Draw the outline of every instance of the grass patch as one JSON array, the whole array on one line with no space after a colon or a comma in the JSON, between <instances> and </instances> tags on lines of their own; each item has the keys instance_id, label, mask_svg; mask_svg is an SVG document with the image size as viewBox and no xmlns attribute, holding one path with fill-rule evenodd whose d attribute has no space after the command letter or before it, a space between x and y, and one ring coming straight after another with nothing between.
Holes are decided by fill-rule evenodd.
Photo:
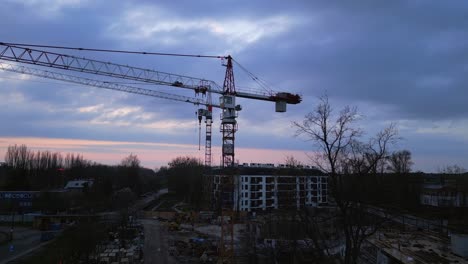
<instances>
[{"instance_id":1,"label":"grass patch","mask_svg":"<svg viewBox=\"0 0 468 264\"><path fill-rule=\"evenodd\" d=\"M173 211L172 208L175 204L179 202L179 199L175 194L171 193L167 193L165 194L160 196L159 201L160 205L157 209L157 211Z\"/></svg>"},{"instance_id":2,"label":"grass patch","mask_svg":"<svg viewBox=\"0 0 468 264\"><path fill-rule=\"evenodd\" d=\"M153 200L149 205L145 207L145 210L150 210L157 205L161 204L160 205L156 210L157 211L173 211L172 208L175 204L179 202L179 198L173 193L166 193L161 195L158 199Z\"/></svg>"}]
</instances>

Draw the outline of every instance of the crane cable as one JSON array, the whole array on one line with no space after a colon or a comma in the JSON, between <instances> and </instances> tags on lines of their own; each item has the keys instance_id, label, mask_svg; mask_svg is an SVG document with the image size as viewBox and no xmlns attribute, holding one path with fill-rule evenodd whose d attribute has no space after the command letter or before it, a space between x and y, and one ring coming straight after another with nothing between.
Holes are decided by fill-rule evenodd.
<instances>
[{"instance_id":1,"label":"crane cable","mask_svg":"<svg viewBox=\"0 0 468 264\"><path fill-rule=\"evenodd\" d=\"M224 59L228 57L226 56L204 55L185 54L171 53L152 52L136 51L123 50L105 49L88 48L70 47L64 46L44 45L34 44L14 43L0 42L0 45L18 46L27 47L43 48L60 49L69 50L88 51L99 52L118 53L133 54L148 55L171 56L187 57L210 58L215 58Z\"/></svg>"},{"instance_id":2,"label":"crane cable","mask_svg":"<svg viewBox=\"0 0 468 264\"><path fill-rule=\"evenodd\" d=\"M238 62L236 60L232 59L235 64L242 70L266 92L271 95L275 93L271 88L268 88L272 85L269 85L266 81L261 79L248 70Z\"/></svg>"}]
</instances>

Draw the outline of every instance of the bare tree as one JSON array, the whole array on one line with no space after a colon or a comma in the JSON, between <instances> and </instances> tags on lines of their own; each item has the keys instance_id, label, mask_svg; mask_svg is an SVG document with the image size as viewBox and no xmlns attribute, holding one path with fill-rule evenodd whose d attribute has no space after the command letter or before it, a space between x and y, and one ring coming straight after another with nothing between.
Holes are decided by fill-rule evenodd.
<instances>
[{"instance_id":1,"label":"bare tree","mask_svg":"<svg viewBox=\"0 0 468 264\"><path fill-rule=\"evenodd\" d=\"M411 158L411 152L407 150L402 150L400 151L396 151L391 154L389 158L389 163L388 169L392 172L398 174L405 174L410 172L411 171L411 167L413 164L413 162Z\"/></svg>"},{"instance_id":2,"label":"bare tree","mask_svg":"<svg viewBox=\"0 0 468 264\"><path fill-rule=\"evenodd\" d=\"M334 116L333 110L330 104L327 96L321 96L320 102L314 110L307 114L303 122L293 122L293 126L296 128L296 136L305 136L308 141L312 141L319 149L314 161L318 167L332 175L337 175L339 167L339 161L346 152L349 145L357 139L361 134L361 130L352 126L357 119L357 109L347 106L342 109L338 116Z\"/></svg>"},{"instance_id":3,"label":"bare tree","mask_svg":"<svg viewBox=\"0 0 468 264\"><path fill-rule=\"evenodd\" d=\"M462 174L466 172L466 170L462 167L456 164L452 165L447 165L442 167L438 169L438 172L444 174Z\"/></svg>"},{"instance_id":4,"label":"bare tree","mask_svg":"<svg viewBox=\"0 0 468 264\"><path fill-rule=\"evenodd\" d=\"M129 186L134 193L139 194L140 194L142 188L141 183L140 174L139 176L140 166L140 161L137 155L131 154L130 155L124 158L120 163L119 170L121 171L123 178L124 182L124 186Z\"/></svg>"},{"instance_id":5,"label":"bare tree","mask_svg":"<svg viewBox=\"0 0 468 264\"><path fill-rule=\"evenodd\" d=\"M296 136L304 136L319 149L313 156L315 164L329 175L330 194L337 206L342 230L345 242L345 250L344 263L356 263L360 253L360 248L365 239L377 231L378 225L375 219L368 212L362 202L365 198L365 191L361 190L362 186L362 179L365 175L376 174L379 166L385 159L388 154L388 147L398 139L395 124L390 125L367 142L358 141L363 132L354 125L358 118L357 109L346 106L335 115L327 96L323 96L315 109L306 116L302 123L292 122L296 130Z\"/></svg>"},{"instance_id":6,"label":"bare tree","mask_svg":"<svg viewBox=\"0 0 468 264\"><path fill-rule=\"evenodd\" d=\"M32 151L25 145L15 145L13 146L9 146L5 155L5 162L10 171L9 172L10 178L9 182L12 186L12 188L23 189L30 185L36 189L51 188L62 186L65 179L63 174L59 172L59 169L67 169L70 176L74 176L82 177L83 169L92 165L92 162L84 159L81 155L67 154L64 159L60 152L42 151Z\"/></svg>"},{"instance_id":7,"label":"bare tree","mask_svg":"<svg viewBox=\"0 0 468 264\"><path fill-rule=\"evenodd\" d=\"M33 154L27 147L26 145L21 145L19 146L15 145L13 146L9 146L4 158L6 165L14 169L23 170L25 171L30 169L30 161Z\"/></svg>"},{"instance_id":8,"label":"bare tree","mask_svg":"<svg viewBox=\"0 0 468 264\"><path fill-rule=\"evenodd\" d=\"M137 155L131 154L130 155L126 157L121 161L120 166L126 167L130 167L134 168L136 167L140 167L140 161Z\"/></svg>"},{"instance_id":9,"label":"bare tree","mask_svg":"<svg viewBox=\"0 0 468 264\"><path fill-rule=\"evenodd\" d=\"M285 161L286 166L291 167L289 168L294 168L299 167L303 165L302 162L297 159L293 156L291 155L292 156L287 155L289 156L286 156Z\"/></svg>"}]
</instances>

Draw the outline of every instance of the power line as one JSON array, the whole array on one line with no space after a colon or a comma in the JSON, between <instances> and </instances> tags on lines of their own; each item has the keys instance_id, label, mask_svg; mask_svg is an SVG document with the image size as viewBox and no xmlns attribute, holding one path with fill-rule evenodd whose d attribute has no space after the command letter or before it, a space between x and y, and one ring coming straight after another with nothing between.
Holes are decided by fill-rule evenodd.
<instances>
[{"instance_id":1,"label":"power line","mask_svg":"<svg viewBox=\"0 0 468 264\"><path fill-rule=\"evenodd\" d=\"M9 45L13 46L32 47L42 48L61 49L68 50L91 51L96 52L119 53L132 54L149 55L170 56L187 57L210 58L215 58L224 59L228 57L226 56L204 55L183 54L173 53L150 52L122 50L106 49L86 48L72 47L62 46L46 45L32 44L16 43L12 43L0 42L0 45Z\"/></svg>"}]
</instances>

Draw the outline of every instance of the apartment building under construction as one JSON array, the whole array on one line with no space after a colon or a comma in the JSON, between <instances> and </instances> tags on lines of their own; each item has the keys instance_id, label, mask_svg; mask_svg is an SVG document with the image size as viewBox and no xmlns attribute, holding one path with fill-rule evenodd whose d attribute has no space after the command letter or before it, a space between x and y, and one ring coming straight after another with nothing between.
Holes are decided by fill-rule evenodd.
<instances>
[{"instance_id":1,"label":"apartment building under construction","mask_svg":"<svg viewBox=\"0 0 468 264\"><path fill-rule=\"evenodd\" d=\"M314 207L328 204L328 177L315 168L289 168L265 166L266 167L250 167L242 166L234 173L229 176L221 172L215 172L212 176L212 193L214 201L222 201L223 205L232 204L233 210L248 211L262 211L274 209L299 209L305 207Z\"/></svg>"}]
</instances>

